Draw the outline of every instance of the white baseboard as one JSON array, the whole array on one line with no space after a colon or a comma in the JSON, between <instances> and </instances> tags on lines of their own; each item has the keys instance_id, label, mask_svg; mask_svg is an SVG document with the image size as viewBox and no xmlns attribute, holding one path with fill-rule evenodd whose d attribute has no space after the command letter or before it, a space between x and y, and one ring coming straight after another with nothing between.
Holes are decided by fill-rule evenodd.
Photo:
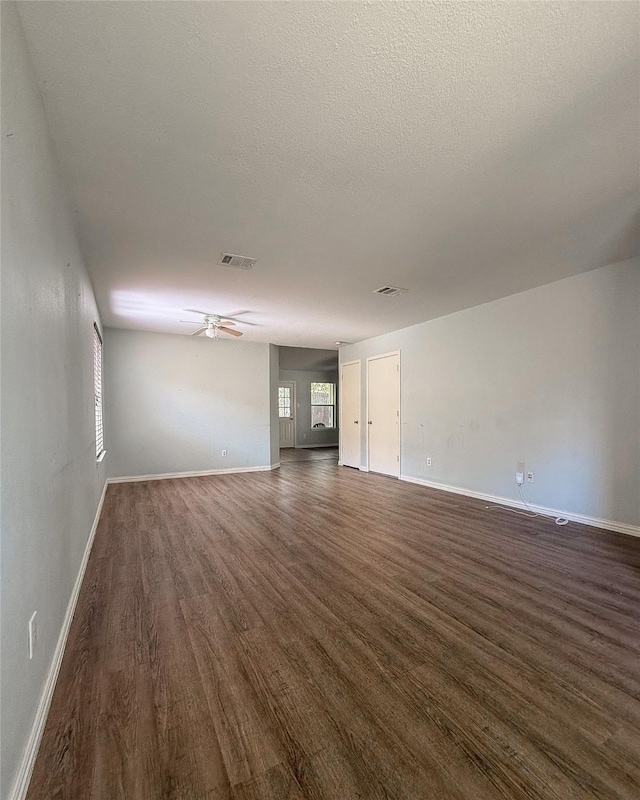
<instances>
[{"instance_id":1,"label":"white baseboard","mask_svg":"<svg viewBox=\"0 0 640 800\"><path fill-rule=\"evenodd\" d=\"M108 483L105 482L74 585L69 600L61 629L37 708L31 730L13 786L9 793L8 800L22 800L26 796L45 725L62 660L70 628L99 521Z\"/></svg>"},{"instance_id":2,"label":"white baseboard","mask_svg":"<svg viewBox=\"0 0 640 800\"><path fill-rule=\"evenodd\" d=\"M640 526L604 519L597 518L572 512L545 507L528 503L528 507L533 511L541 515L553 518L563 517L571 521L591 526L634 536L640 536ZM430 481L401 474L400 480L439 490L470 497L497 504L524 510L525 505L520 501Z\"/></svg>"},{"instance_id":3,"label":"white baseboard","mask_svg":"<svg viewBox=\"0 0 640 800\"><path fill-rule=\"evenodd\" d=\"M369 472L369 471L368 467L364 466L360 466L359 469L361 471L365 472Z\"/></svg>"},{"instance_id":4,"label":"white baseboard","mask_svg":"<svg viewBox=\"0 0 640 800\"><path fill-rule=\"evenodd\" d=\"M280 465L280 461L275 465L265 465L252 467L208 470L157 474L153 474L137 476L126 476L111 478L107 479L109 484L172 479L217 475L221 475L272 470L277 469Z\"/></svg>"}]
</instances>

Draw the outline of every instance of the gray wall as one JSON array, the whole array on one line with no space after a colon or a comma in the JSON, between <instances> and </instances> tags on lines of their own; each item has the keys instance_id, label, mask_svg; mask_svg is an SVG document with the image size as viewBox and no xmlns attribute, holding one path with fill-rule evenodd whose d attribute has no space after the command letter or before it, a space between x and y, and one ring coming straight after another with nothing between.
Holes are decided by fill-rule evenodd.
<instances>
[{"instance_id":1,"label":"gray wall","mask_svg":"<svg viewBox=\"0 0 640 800\"><path fill-rule=\"evenodd\" d=\"M270 462L272 466L276 465L280 462L279 431L278 387L279 379L279 362L280 358L278 346L269 344L269 382L270 404Z\"/></svg>"},{"instance_id":2,"label":"gray wall","mask_svg":"<svg viewBox=\"0 0 640 800\"><path fill-rule=\"evenodd\" d=\"M28 738L104 485L104 464L96 465L92 362L93 323L98 317L92 290L76 241L64 193L60 186L40 95L29 61L16 5L2 2L2 316L1 339L2 377L1 399L2 415L1 471L2 491L1 539L2 557L1 589L2 623L1 705L2 751L1 797L7 797ZM38 640L34 660L28 659L28 620L35 609L38 620Z\"/></svg>"},{"instance_id":3,"label":"gray wall","mask_svg":"<svg viewBox=\"0 0 640 800\"><path fill-rule=\"evenodd\" d=\"M324 371L336 371L338 366L338 349L322 349L303 347L297 347L279 346L280 360L280 369L285 370Z\"/></svg>"},{"instance_id":4,"label":"gray wall","mask_svg":"<svg viewBox=\"0 0 640 800\"><path fill-rule=\"evenodd\" d=\"M338 429L338 371L325 371L287 370L280 369L280 381L292 381L296 383L296 439L295 443L297 447L303 447L321 444L337 444L339 436ZM311 409L310 388L311 382L332 382L336 384L336 412L335 417L336 429L311 429Z\"/></svg>"},{"instance_id":5,"label":"gray wall","mask_svg":"<svg viewBox=\"0 0 640 800\"><path fill-rule=\"evenodd\" d=\"M532 504L634 525L640 524L640 267L637 259L590 272L340 349L341 362L363 358L362 387L365 392L365 357L401 349L401 475L518 500L514 476L517 460L535 472L535 483L524 485L525 496ZM362 464L366 460L363 425ZM427 456L433 459L432 467L426 467Z\"/></svg>"},{"instance_id":6,"label":"gray wall","mask_svg":"<svg viewBox=\"0 0 640 800\"><path fill-rule=\"evenodd\" d=\"M114 455L109 464L109 477L119 477L266 466L271 464L270 346L266 344L222 340L212 341L206 338L113 329L105 329L105 378L107 433ZM227 450L227 458L220 455L223 449Z\"/></svg>"}]
</instances>

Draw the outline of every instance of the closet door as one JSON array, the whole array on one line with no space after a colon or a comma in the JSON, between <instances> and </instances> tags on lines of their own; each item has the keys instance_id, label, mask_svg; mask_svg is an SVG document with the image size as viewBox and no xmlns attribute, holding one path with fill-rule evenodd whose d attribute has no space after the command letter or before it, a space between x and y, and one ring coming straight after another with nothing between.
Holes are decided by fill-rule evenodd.
<instances>
[{"instance_id":1,"label":"closet door","mask_svg":"<svg viewBox=\"0 0 640 800\"><path fill-rule=\"evenodd\" d=\"M362 422L360 418L361 414L361 361L345 363L341 366L340 379L341 400L340 405L340 461L343 466L359 468L361 463L361 434Z\"/></svg>"},{"instance_id":2,"label":"closet door","mask_svg":"<svg viewBox=\"0 0 640 800\"><path fill-rule=\"evenodd\" d=\"M394 353L367 359L367 418L368 470L388 475L398 477L400 473L400 353Z\"/></svg>"}]
</instances>

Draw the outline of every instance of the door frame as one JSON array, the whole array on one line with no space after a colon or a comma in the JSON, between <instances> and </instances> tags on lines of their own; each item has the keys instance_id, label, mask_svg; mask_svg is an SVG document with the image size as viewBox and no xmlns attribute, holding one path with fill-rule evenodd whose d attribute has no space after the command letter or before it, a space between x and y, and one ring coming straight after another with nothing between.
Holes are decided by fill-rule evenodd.
<instances>
[{"instance_id":1,"label":"door frame","mask_svg":"<svg viewBox=\"0 0 640 800\"><path fill-rule=\"evenodd\" d=\"M358 377L359 391L359 403L360 407L359 416L362 417L362 365L361 358L349 361L340 363L338 372L339 386L339 390L338 394L339 402L339 456L338 465L342 465L341 457L342 449L342 439L344 427L343 420L342 368L346 366L359 365ZM360 455L359 462L363 461L361 452L362 448L361 437L360 433Z\"/></svg>"},{"instance_id":2,"label":"door frame","mask_svg":"<svg viewBox=\"0 0 640 800\"><path fill-rule=\"evenodd\" d=\"M402 474L401 463L402 465L401 436L401 371L402 367L401 350L398 349L366 358L365 413L366 419L367 431L365 439L366 443L366 471L370 471L369 422L369 362L396 355L398 356L398 378L397 389L398 411L398 480Z\"/></svg>"},{"instance_id":3,"label":"door frame","mask_svg":"<svg viewBox=\"0 0 640 800\"><path fill-rule=\"evenodd\" d=\"M296 381L282 381L278 380L278 387L286 385L290 385L292 389L291 400L291 408L293 416L293 447L297 448L297 417L296 394ZM280 429L278 432L280 438ZM279 442L279 450L281 446Z\"/></svg>"}]
</instances>

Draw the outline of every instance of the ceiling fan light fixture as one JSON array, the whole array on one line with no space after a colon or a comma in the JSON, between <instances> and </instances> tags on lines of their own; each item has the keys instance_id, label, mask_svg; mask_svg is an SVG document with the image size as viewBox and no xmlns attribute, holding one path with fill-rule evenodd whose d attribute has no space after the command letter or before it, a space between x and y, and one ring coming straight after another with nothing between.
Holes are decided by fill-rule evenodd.
<instances>
[{"instance_id":1,"label":"ceiling fan light fixture","mask_svg":"<svg viewBox=\"0 0 640 800\"><path fill-rule=\"evenodd\" d=\"M207 338L214 340L219 340L221 333L235 338L239 338L243 336L243 331L235 330L236 322L218 314L211 313L200 311L193 309L187 309L188 312L203 315L202 323L198 323L193 320L180 320L189 324L200 324L199 328L191 333L191 336L199 336L204 333Z\"/></svg>"}]
</instances>

